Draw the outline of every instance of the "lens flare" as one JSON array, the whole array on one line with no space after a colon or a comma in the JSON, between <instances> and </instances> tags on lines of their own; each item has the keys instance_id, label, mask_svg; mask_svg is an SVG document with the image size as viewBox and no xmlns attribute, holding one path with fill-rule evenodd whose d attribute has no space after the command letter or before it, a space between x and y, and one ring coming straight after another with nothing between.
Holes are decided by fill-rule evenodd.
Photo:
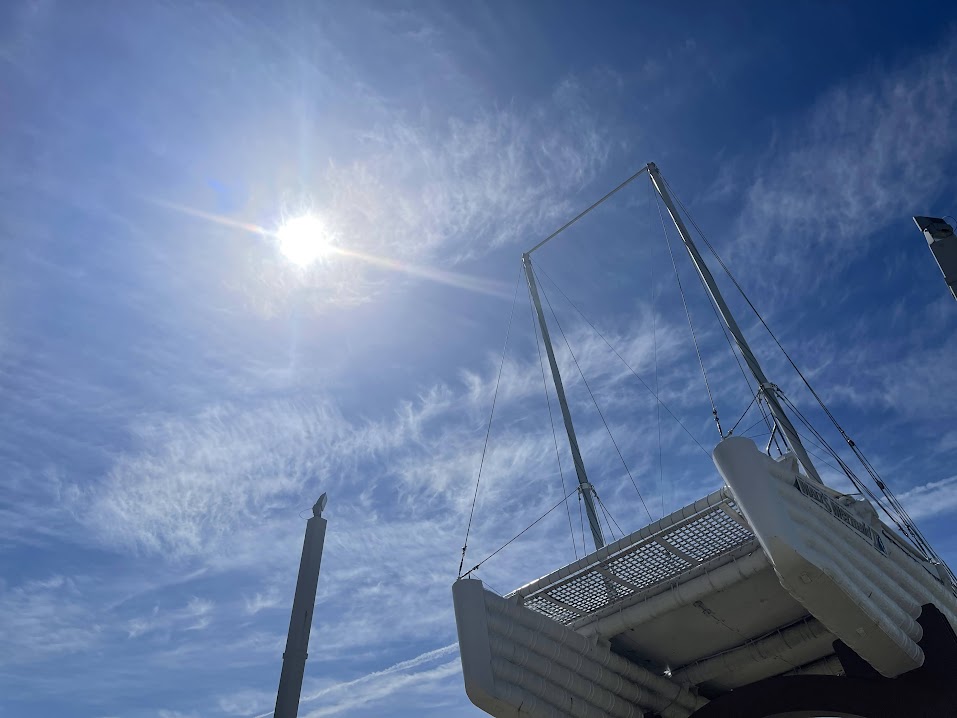
<instances>
[{"instance_id":1,"label":"lens flare","mask_svg":"<svg viewBox=\"0 0 957 718\"><path fill-rule=\"evenodd\" d=\"M280 251L289 261L298 266L304 268L323 258L327 257L336 251L331 235L320 219L310 214L288 219L280 226L276 233Z\"/></svg>"}]
</instances>

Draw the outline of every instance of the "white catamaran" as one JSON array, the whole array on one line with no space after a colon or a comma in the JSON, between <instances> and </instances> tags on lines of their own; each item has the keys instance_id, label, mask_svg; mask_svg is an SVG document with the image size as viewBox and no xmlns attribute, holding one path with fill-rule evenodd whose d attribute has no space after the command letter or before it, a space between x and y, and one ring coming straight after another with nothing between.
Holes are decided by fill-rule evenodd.
<instances>
[{"instance_id":1,"label":"white catamaran","mask_svg":"<svg viewBox=\"0 0 957 718\"><path fill-rule=\"evenodd\" d=\"M898 716L957 715L957 698L948 676L957 660L957 582L851 440L837 427L885 496L880 502L837 455L842 469L866 496L846 495L824 485L790 416L806 421L764 373L702 257L656 165L649 165L522 256L596 551L502 597L465 573L452 587L465 688L472 703L493 716L659 717L810 715ZM724 484L719 490L606 546L539 298L530 254L635 178L646 173L665 206L716 309L759 388L756 399L771 414L771 440L780 439L787 445L779 458L747 438L725 435L711 455Z\"/></svg>"}]
</instances>

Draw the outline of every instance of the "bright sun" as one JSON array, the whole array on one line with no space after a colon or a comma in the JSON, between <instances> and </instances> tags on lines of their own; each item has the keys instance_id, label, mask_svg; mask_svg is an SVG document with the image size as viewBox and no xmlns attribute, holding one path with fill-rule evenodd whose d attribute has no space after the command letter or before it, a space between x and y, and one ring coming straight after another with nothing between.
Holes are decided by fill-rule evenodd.
<instances>
[{"instance_id":1,"label":"bright sun","mask_svg":"<svg viewBox=\"0 0 957 718\"><path fill-rule=\"evenodd\" d=\"M276 232L280 251L288 260L297 265L304 268L334 252L335 248L328 230L320 219L310 214L288 219Z\"/></svg>"}]
</instances>

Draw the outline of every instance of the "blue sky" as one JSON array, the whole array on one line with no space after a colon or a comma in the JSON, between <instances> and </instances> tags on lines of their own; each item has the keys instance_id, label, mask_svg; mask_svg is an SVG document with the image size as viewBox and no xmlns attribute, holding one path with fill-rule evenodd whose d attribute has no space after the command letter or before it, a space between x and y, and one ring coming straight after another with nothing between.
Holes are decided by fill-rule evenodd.
<instances>
[{"instance_id":1,"label":"blue sky","mask_svg":"<svg viewBox=\"0 0 957 718\"><path fill-rule=\"evenodd\" d=\"M816 386L952 566L957 560L957 408L957 309L910 215L957 213L957 14L944 3L687 4L423 3L5 3L0 11L0 476L0 716L259 716L272 710L306 512L321 491L329 491L329 528L301 716L476 716L461 687L450 598L522 251L651 159L656 162ZM654 207L642 180L536 255L543 268L650 384L657 380L662 398L706 449L717 440ZM563 496L526 297L521 286L467 561L475 564ZM718 487L709 457L663 412L659 428L654 402L545 279L543 284L654 518ZM558 346L591 478L618 524L633 531L648 520L563 346ZM572 507L554 513L477 573L504 592L582 553L581 535L568 535ZM743 413L750 398L685 261L680 266L725 427ZM253 231L308 210L323 218L341 247L376 261L341 255L303 271L283 259L272 237ZM741 319L773 378L810 414L814 409L750 315Z\"/></svg>"}]
</instances>

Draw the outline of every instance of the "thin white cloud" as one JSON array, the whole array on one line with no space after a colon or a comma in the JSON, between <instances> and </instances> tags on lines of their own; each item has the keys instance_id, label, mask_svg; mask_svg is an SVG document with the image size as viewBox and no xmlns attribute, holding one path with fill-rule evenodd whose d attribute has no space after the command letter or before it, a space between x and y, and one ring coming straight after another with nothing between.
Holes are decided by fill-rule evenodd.
<instances>
[{"instance_id":1,"label":"thin white cloud","mask_svg":"<svg viewBox=\"0 0 957 718\"><path fill-rule=\"evenodd\" d=\"M425 703L434 703L438 686L443 683L448 683L449 679L455 679L456 688L461 671L460 662L456 659L431 669L415 672L390 675L364 684L364 689L361 694L353 692L346 695L338 696L325 707L308 712L304 718L319 718L351 711L363 706L378 704L396 694L402 693L407 696L420 692Z\"/></svg>"},{"instance_id":2,"label":"thin white cloud","mask_svg":"<svg viewBox=\"0 0 957 718\"><path fill-rule=\"evenodd\" d=\"M355 686L369 682L391 674L413 670L422 665L453 654L457 649L457 644L451 644L446 646L425 652L413 658L398 662L384 669L367 674L359 678L333 685L315 693L302 697L301 702L311 702L321 698L331 693L347 690Z\"/></svg>"},{"instance_id":3,"label":"thin white cloud","mask_svg":"<svg viewBox=\"0 0 957 718\"><path fill-rule=\"evenodd\" d=\"M207 598L192 596L187 601L185 605L174 609L162 609L159 605L155 605L150 612L144 615L139 615L129 620L127 624L127 631L129 638L134 639L153 632L190 631L202 630L209 626L213 618L213 613L216 607L215 602Z\"/></svg>"},{"instance_id":4,"label":"thin white cloud","mask_svg":"<svg viewBox=\"0 0 957 718\"><path fill-rule=\"evenodd\" d=\"M150 673L256 667L261 684L219 699L219 709L239 715L266 709L281 653L285 618L270 607L288 607L302 535L302 516L322 489L332 494L315 629L323 644L309 662L332 677L307 693L319 716L378 710L426 690L431 701L449 687L464 702L452 644L373 672L424 635L446 644L454 637L449 586L457 567L498 359L495 355L481 366L465 365L457 381L430 383L395 407L364 408L373 418L349 414L326 393L285 399L265 373L242 375L236 356L192 381L230 388L231 401L195 392L189 410L171 416L145 401L104 477L60 470L16 477L14 507L0 507L3 540L42 542L67 525L84 545L105 549L124 568L187 566L190 584L161 599L158 586L127 586L117 577L104 577L97 595L76 578L26 583L0 590L0 634L14 636L12 656L27 660L122 648L124 669L143 668L127 682L144 686ZM256 211L268 216L283 199L262 188L289 183L288 165L314 193L302 201L327 216L344 245L389 262L342 261L331 274L300 276L263 259L271 248L258 244L234 265L236 290L255 309L272 313L314 291L316 304L363 302L404 276L470 283L466 262L503 246L525 247L583 204L578 192L601 174L625 142L614 138L587 81L568 79L540 97L499 106L480 100L453 108L400 103L383 88L368 87L319 31L314 39L331 67L299 78L323 86L339 70L354 101L350 129L319 127L313 116L276 107L302 124L299 138L260 142L246 154L243 139L281 135L286 129L253 110L278 100L301 99L289 76L272 77L250 94L250 76L241 72L201 97L152 93L153 101L192 108L197 125L215 127L224 144L197 172L220 162L227 172L256 168ZM883 221L942 179L935 156L953 119L953 53L892 73L874 94L863 83L825 96L811 118L759 171L741 227L756 233L769 226L816 239L834 226L842 238L853 238L856 222ZM536 355L527 345L508 359L465 566L474 565L549 508L561 494ZM569 338L643 491L658 491L654 419L630 417L649 397L598 339L568 324ZM626 531L646 521L569 357L558 348L590 473ZM495 589L507 590L572 556L567 517L560 509L477 573ZM46 177L25 177L73 208L106 218L110 183L81 183L59 169L72 146L87 148L80 118L62 113L64 126L41 137L51 150L37 160ZM709 461L665 415L662 439L679 457L666 470L661 510L699 496L719 481ZM202 52L182 65L194 71L258 51L260 38L225 8L208 9L221 32L209 33L201 23L187 29L203 35ZM646 379L653 367L647 315L639 310L635 321L601 328ZM662 383L662 395L698 436L711 429L707 411L694 423L701 387L680 379ZM179 374L177 332L160 332L130 353L133 362ZM692 352L674 323L658 321L658 360L697 378ZM952 505L952 478L904 493L920 512ZM323 156L303 139L326 133L344 150L332 161L303 169L302 157ZM192 146L178 146L160 126L136 131L170 147L162 167L179 151L194 172ZM212 95L242 121L224 123L202 100ZM156 272L167 289L172 268L188 265L164 254ZM916 121L937 93L945 97L927 128ZM436 41L436 29L420 24L411 31L423 44ZM106 170L124 178L133 174L120 158ZM61 376L58 394L76 397L77 387ZM162 117L147 101L131 117ZM731 362L715 372L719 388L735 369ZM171 5L158 13L181 21L189 16ZM106 372L111 378L129 368L118 359ZM60 676L49 691L74 694ZM471 287L500 294L499 285L482 281ZM558 425L567 480L574 481ZM910 390L904 381L894 399L903 402ZM476 85L464 85L462 95L481 94ZM129 221L110 215L110 221L129 230ZM905 198L891 191L900 176ZM427 61L448 59L440 47ZM122 86L103 86L101 100ZM37 386L58 380L53 370ZM902 135L908 152L892 143Z\"/></svg>"},{"instance_id":5,"label":"thin white cloud","mask_svg":"<svg viewBox=\"0 0 957 718\"><path fill-rule=\"evenodd\" d=\"M481 370L462 371L460 382L433 384L377 419L348 418L321 397L305 401L271 400L245 408L223 403L184 417L142 415L133 427L133 449L119 457L103 480L86 486L70 504L86 534L111 551L208 570L204 582L243 571L247 593L236 596L215 596L215 609L182 593L178 605L143 597L121 623L131 644L148 641L156 665L186 665L216 651L245 666L280 656L282 639L275 627L265 634L260 627L284 622L268 607L287 606L303 531L299 510L309 508L318 490L330 490L329 522L315 629L323 638L323 652L312 659L319 664L360 656L394 655L395 646L382 647L384 625L396 646L428 636L454 638L449 586L457 568L497 364L491 356ZM544 403L539 358L527 338L517 344L506 367L465 567L470 568L551 507L563 495ZM658 488L647 476L656 454L641 443L651 440L653 424L623 420L636 408L628 397L645 393L609 350L603 351L581 327L566 327L641 487L650 497ZM647 520L603 430L578 380L569 375L569 392L575 392L581 444L605 501L623 527L630 530ZM566 513L560 508L478 572L493 588L505 591L541 574L541 556L552 555L557 563L575 556ZM647 370L646 322L603 328L638 370ZM682 484L668 504L717 479L707 456L695 449L695 457L669 478ZM691 352L668 338L673 329L659 321L660 356L676 359ZM235 622L251 642L232 651L219 633ZM690 440L665 418L664 444L678 446ZM568 481L573 481L570 463L559 423L559 442ZM204 628L204 648L185 634L189 627ZM575 532L579 533L577 504L572 503ZM685 408L679 395L674 408ZM323 624L334 620L334 632Z\"/></svg>"},{"instance_id":6,"label":"thin white cloud","mask_svg":"<svg viewBox=\"0 0 957 718\"><path fill-rule=\"evenodd\" d=\"M330 264L305 276L311 300L316 306L361 304L404 278L424 278L495 294L507 293L496 283L451 272L448 268L507 244L525 246L551 229L581 202L576 194L604 169L613 145L608 124L593 110L587 85L569 77L548 97L501 107L469 108L465 114L399 111L382 98L367 97L363 128L349 145L352 153L331 162L315 178L315 186L323 188L321 197L297 200L286 209L287 214L308 210L320 214L346 252ZM302 276L292 276L286 267L256 261L258 271L239 280L252 305L269 314L302 292Z\"/></svg>"},{"instance_id":7,"label":"thin white cloud","mask_svg":"<svg viewBox=\"0 0 957 718\"><path fill-rule=\"evenodd\" d=\"M0 656L0 664L19 665L55 656L85 651L97 643L101 634L109 628L100 623L100 617L87 603L86 589L73 578L56 575L46 579L29 581L8 589L0 583L0 630L7 648Z\"/></svg>"},{"instance_id":8,"label":"thin white cloud","mask_svg":"<svg viewBox=\"0 0 957 718\"><path fill-rule=\"evenodd\" d=\"M910 516L916 520L948 515L957 511L957 475L946 479L930 482L910 489L897 496Z\"/></svg>"},{"instance_id":9,"label":"thin white cloud","mask_svg":"<svg viewBox=\"0 0 957 718\"><path fill-rule=\"evenodd\" d=\"M356 679L335 684L302 698L301 703L309 703L322 699L327 705L306 715L316 717L334 715L353 708L382 700L399 691L407 690L410 686L440 681L456 674L461 670L458 659L421 671L415 669L453 654L457 651L457 644L451 644L444 647L432 650L410 659L399 662L387 668L367 674Z\"/></svg>"},{"instance_id":10,"label":"thin white cloud","mask_svg":"<svg viewBox=\"0 0 957 718\"><path fill-rule=\"evenodd\" d=\"M393 416L365 423L347 419L329 402L317 397L313 402L273 402L245 410L229 405L213 406L189 418L142 417L134 428L139 450L119 457L104 480L79 492L71 506L83 524L106 545L182 558L224 556L242 560L236 537L255 534L253 527L272 522L296 505L308 505L311 494L319 489L375 491L379 483L396 476L404 485L403 506L412 509L419 500L434 508L454 506L459 514L471 498L466 488L475 475L482 435L498 366L491 357L483 372L463 371L459 386L433 385L412 402L402 402ZM499 486L555 474L554 445L548 429L538 354L528 355L527 349L506 362L481 501L495 501ZM617 423L616 412L632 412L636 396L649 403L647 392L604 344L585 329L569 333L580 363L612 423ZM637 370L648 370L647 322L626 329L629 334L607 333ZM561 352L569 394L585 414L580 430L585 441L598 430L588 424L599 420L570 358ZM679 348L674 329L659 321L659 356L676 358L688 348ZM680 411L686 399L672 392L668 400ZM248 605L265 605L265 599L253 599ZM626 442L627 432L618 429L619 439Z\"/></svg>"},{"instance_id":11,"label":"thin white cloud","mask_svg":"<svg viewBox=\"0 0 957 718\"><path fill-rule=\"evenodd\" d=\"M781 270L797 271L803 283L820 281L822 264L843 265L865 251L868 236L890 223L931 209L931 203L945 187L954 187L945 169L955 150L953 128L957 122L957 53L952 42L895 69L874 69L855 81L836 86L821 97L805 117L777 135L754 176L738 226L739 234L747 240L742 260L750 256L749 266L772 263ZM916 231L909 240L921 241Z\"/></svg>"},{"instance_id":12,"label":"thin white cloud","mask_svg":"<svg viewBox=\"0 0 957 718\"><path fill-rule=\"evenodd\" d=\"M244 597L245 612L250 615L254 615L260 611L273 608L282 604L282 598L275 587L270 587L267 591L255 593L252 597Z\"/></svg>"},{"instance_id":13,"label":"thin white cloud","mask_svg":"<svg viewBox=\"0 0 957 718\"><path fill-rule=\"evenodd\" d=\"M381 701L397 692L405 690L412 686L441 681L460 672L458 659L421 671L414 670L454 654L458 645L454 643L446 646L428 651L380 670L374 671L351 680L334 683L314 692L302 696L300 700L300 712L305 704L321 700L325 705L321 708L305 715L315 717L338 714L357 707ZM273 713L269 712L255 716L255 718L266 718Z\"/></svg>"}]
</instances>

